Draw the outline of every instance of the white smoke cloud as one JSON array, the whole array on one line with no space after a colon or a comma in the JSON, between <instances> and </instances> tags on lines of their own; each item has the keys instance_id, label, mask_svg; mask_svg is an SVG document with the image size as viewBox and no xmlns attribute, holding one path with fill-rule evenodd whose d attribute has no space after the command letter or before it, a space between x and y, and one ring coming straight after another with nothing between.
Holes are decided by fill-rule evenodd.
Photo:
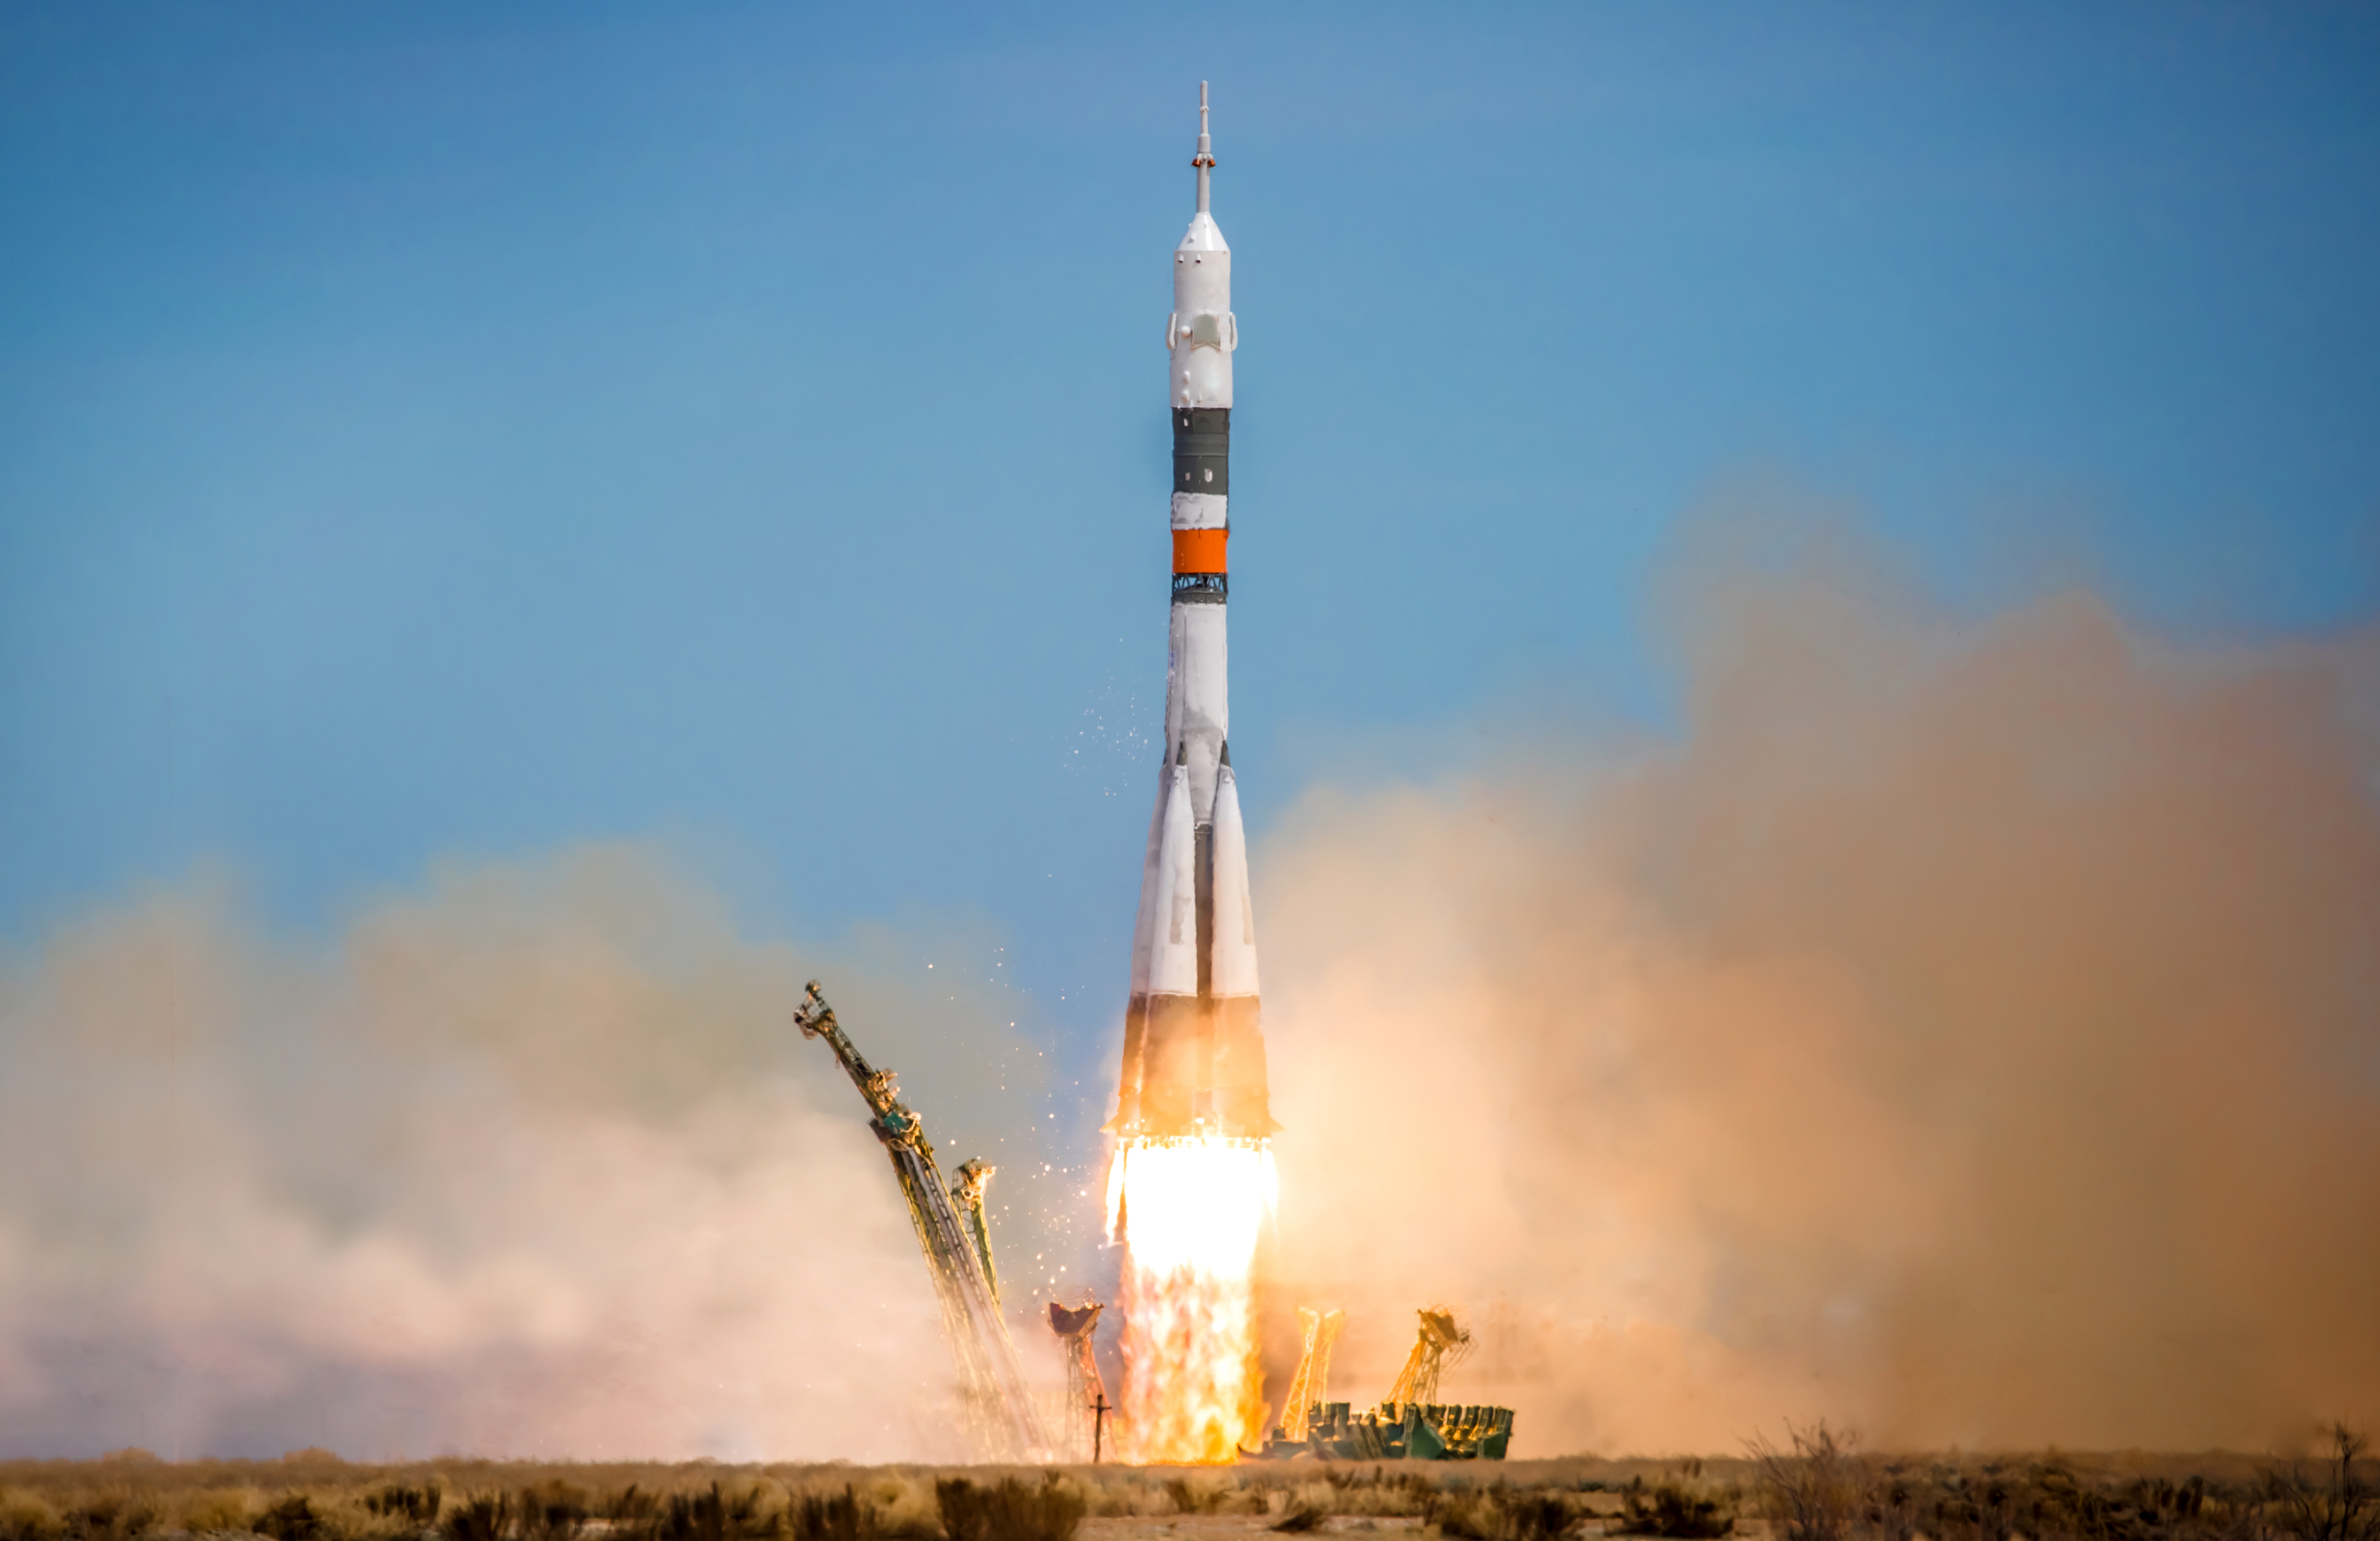
<instances>
[{"instance_id":1,"label":"white smoke cloud","mask_svg":"<svg viewBox=\"0 0 2380 1541\"><path fill-rule=\"evenodd\" d=\"M161 893L69 927L0 967L0 1450L73 1455L136 1443L170 1454L265 1454L312 1444L349 1453L893 1458L949 1453L947 1352L906 1214L857 1102L821 1045L802 1043L786 1018L808 972L820 971L864 1050L897 1067L937 1137L980 1140L1034 1090L1041 1063L992 997L894 958L889 942L806 954L741 938L715 900L648 852L599 849L540 863L448 870L420 894L376 904L327 945L267 939L221 884Z\"/></svg>"}]
</instances>

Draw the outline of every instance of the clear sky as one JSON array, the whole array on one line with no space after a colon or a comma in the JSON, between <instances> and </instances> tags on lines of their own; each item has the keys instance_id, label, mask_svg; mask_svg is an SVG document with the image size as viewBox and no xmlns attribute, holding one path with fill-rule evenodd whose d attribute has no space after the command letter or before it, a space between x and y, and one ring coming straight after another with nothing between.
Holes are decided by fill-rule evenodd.
<instances>
[{"instance_id":1,"label":"clear sky","mask_svg":"<svg viewBox=\"0 0 2380 1541\"><path fill-rule=\"evenodd\" d=\"M2380 582L2380 13L2365 6L2171 4L1069 6L6 5L0 18L0 935L25 945L62 918L212 863L240 875L264 915L305 931L432 862L655 836L686 850L768 930L927 913L988 924L1048 1024L1084 1045L1113 1030L1153 775L1164 662L1167 256L1190 212L1196 82L1214 82L1217 214L1235 250L1234 758L1257 830L1315 780L1427 768L1433 742L1543 707L1661 727L1670 686L1648 609L1682 519L1747 478L1842 504L1953 604L2081 577L2151 625L2190 635L2323 628L2371 613Z\"/></svg>"}]
</instances>

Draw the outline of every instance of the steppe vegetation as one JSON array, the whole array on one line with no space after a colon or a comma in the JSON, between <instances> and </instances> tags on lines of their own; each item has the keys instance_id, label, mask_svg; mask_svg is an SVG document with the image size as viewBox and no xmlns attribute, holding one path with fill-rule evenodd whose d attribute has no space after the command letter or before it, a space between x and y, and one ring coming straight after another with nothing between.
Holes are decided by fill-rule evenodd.
<instances>
[{"instance_id":1,"label":"steppe vegetation","mask_svg":"<svg viewBox=\"0 0 2380 1541\"><path fill-rule=\"evenodd\" d=\"M2340 1427L2325 1460L2295 1462L2235 1455L1874 1455L1822 1425L1730 1460L1572 1459L1497 1463L1266 1464L1193 1470L1102 1465L1048 1469L501 1462L453 1459L377 1465L351 1464L323 1451L299 1451L277 1461L166 1462L135 1450L91 1462L0 1462L0 1541L177 1541L196 1537L273 1541L1057 1541L1227 1529L1237 1533L1391 1530L1455 1541L1552 1541L1585 1536L1767 1537L1770 1541L2380 1541L2380 1481L2357 1436Z\"/></svg>"}]
</instances>

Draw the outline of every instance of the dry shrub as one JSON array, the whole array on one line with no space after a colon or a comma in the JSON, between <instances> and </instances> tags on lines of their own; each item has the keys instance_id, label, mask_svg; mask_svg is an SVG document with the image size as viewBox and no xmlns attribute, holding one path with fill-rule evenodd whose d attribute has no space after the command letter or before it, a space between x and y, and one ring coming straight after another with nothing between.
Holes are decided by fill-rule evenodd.
<instances>
[{"instance_id":1,"label":"dry shrub","mask_svg":"<svg viewBox=\"0 0 2380 1541\"><path fill-rule=\"evenodd\" d=\"M1441 1535L1463 1541L1560 1541L1584 1517L1562 1494L1541 1488L1516 1489L1501 1479L1487 1490L1475 1493L1451 1484L1447 1491L1432 1495L1427 1512L1428 1521Z\"/></svg>"},{"instance_id":2,"label":"dry shrub","mask_svg":"<svg viewBox=\"0 0 2380 1541\"><path fill-rule=\"evenodd\" d=\"M275 1541L322 1541L326 1528L310 1498L306 1493L287 1493L275 1499L252 1523L252 1530Z\"/></svg>"},{"instance_id":3,"label":"dry shrub","mask_svg":"<svg viewBox=\"0 0 2380 1541\"><path fill-rule=\"evenodd\" d=\"M597 1501L601 1515L617 1531L635 1533L650 1523L660 1510L659 1497L633 1481L624 1489L612 1491Z\"/></svg>"},{"instance_id":4,"label":"dry shrub","mask_svg":"<svg viewBox=\"0 0 2380 1541\"><path fill-rule=\"evenodd\" d=\"M1937 1487L1929 1513L1921 1518L1921 1527L1927 1535L1956 1541L2009 1541L2015 1528L2023 1483L1995 1461L1974 1474L1952 1472L1941 1480Z\"/></svg>"},{"instance_id":5,"label":"dry shrub","mask_svg":"<svg viewBox=\"0 0 2380 1541\"><path fill-rule=\"evenodd\" d=\"M1757 1437L1746 1445L1755 1462L1761 1510L1783 1541L1842 1541L1865 1517L1869 1483L1856 1451L1856 1436L1833 1430L1822 1420L1808 1430L1787 1425L1790 1453Z\"/></svg>"},{"instance_id":6,"label":"dry shrub","mask_svg":"<svg viewBox=\"0 0 2380 1541\"><path fill-rule=\"evenodd\" d=\"M453 1507L443 1526L446 1541L506 1541L512 1520L512 1506L508 1496L500 1492L476 1495Z\"/></svg>"},{"instance_id":7,"label":"dry shrub","mask_svg":"<svg viewBox=\"0 0 2380 1541\"><path fill-rule=\"evenodd\" d=\"M373 1511L367 1502L368 1493L358 1485L344 1484L327 1493L318 1492L311 1495L327 1541L430 1541L435 1533L431 1526Z\"/></svg>"},{"instance_id":8,"label":"dry shrub","mask_svg":"<svg viewBox=\"0 0 2380 1541\"><path fill-rule=\"evenodd\" d=\"M1498 1541L1557 1541L1570 1533L1583 1518L1566 1498L1558 1492L1532 1491L1500 1497L1497 1501L1501 1513Z\"/></svg>"},{"instance_id":9,"label":"dry shrub","mask_svg":"<svg viewBox=\"0 0 2380 1541\"><path fill-rule=\"evenodd\" d=\"M936 1498L947 1541L1071 1541L1087 1512L1087 1503L1080 1488L1051 1471L1036 1484L1007 1476L989 1484L978 1484L965 1477L937 1480Z\"/></svg>"},{"instance_id":10,"label":"dry shrub","mask_svg":"<svg viewBox=\"0 0 2380 1541\"><path fill-rule=\"evenodd\" d=\"M1897 1467L1889 1468L1870 1501L1870 1511L1886 1515L1898 1526L1902 1510L1911 1511L1910 1529L1949 1541L1989 1541L2017 1534L2047 1541L2172 1541L2172 1537L2216 1541L2230 1534L2230 1521L2254 1516L2231 1511L2204 1477L2196 1474L2178 1483L2160 1475L2141 1476L2119 1486L2085 1484L2061 1462L2036 1463L2016 1472L1995 1461L1974 1474L1937 1467L1920 1477ZM2251 1526L2253 1533L2236 1541L2266 1541L2260 1528Z\"/></svg>"},{"instance_id":11,"label":"dry shrub","mask_svg":"<svg viewBox=\"0 0 2380 1541\"><path fill-rule=\"evenodd\" d=\"M840 1493L806 1493L796 1498L790 1510L791 1529L795 1541L871 1541L876 1535L874 1505L861 1498L853 1485L845 1485Z\"/></svg>"},{"instance_id":12,"label":"dry shrub","mask_svg":"<svg viewBox=\"0 0 2380 1541\"><path fill-rule=\"evenodd\" d=\"M1719 1498L1696 1493L1677 1477L1666 1477L1657 1486L1648 1487L1640 1474L1621 1489L1623 1511L1619 1523L1609 1528L1616 1534L1668 1538L1671 1541L1705 1541L1732 1534L1735 1521L1730 1506Z\"/></svg>"},{"instance_id":13,"label":"dry shrub","mask_svg":"<svg viewBox=\"0 0 2380 1541\"><path fill-rule=\"evenodd\" d=\"M2380 1496L2356 1467L2367 1442L2365 1438L2340 1421L2329 1430L2333 1450L2314 1474L2297 1467L2268 1474L2267 1486L2272 1503L2274 1529L2295 1541L2380 1541Z\"/></svg>"},{"instance_id":14,"label":"dry shrub","mask_svg":"<svg viewBox=\"0 0 2380 1541\"><path fill-rule=\"evenodd\" d=\"M518 1530L523 1541L571 1541L592 1516L593 1499L587 1491L557 1479L519 1489L515 1500Z\"/></svg>"},{"instance_id":15,"label":"dry shrub","mask_svg":"<svg viewBox=\"0 0 2380 1541\"><path fill-rule=\"evenodd\" d=\"M1100 1517L1131 1517L1172 1512L1170 1496L1130 1467L1101 1467L1087 1468L1075 1474L1084 1484L1090 1514Z\"/></svg>"},{"instance_id":16,"label":"dry shrub","mask_svg":"<svg viewBox=\"0 0 2380 1541\"><path fill-rule=\"evenodd\" d=\"M899 1538L903 1541L941 1541L942 1532L938 1501L930 1483L922 1483L898 1474L885 1474L865 1490L874 1504L877 1533L880 1537Z\"/></svg>"},{"instance_id":17,"label":"dry shrub","mask_svg":"<svg viewBox=\"0 0 2380 1541\"><path fill-rule=\"evenodd\" d=\"M1194 1478L1177 1476L1165 1479L1164 1488L1177 1514L1209 1514L1221 1512L1237 1492L1237 1483L1211 1477Z\"/></svg>"},{"instance_id":18,"label":"dry shrub","mask_svg":"<svg viewBox=\"0 0 2380 1541\"><path fill-rule=\"evenodd\" d=\"M1436 1491L1430 1478L1418 1472L1401 1470L1392 1474L1378 1463L1367 1469L1360 1467L1326 1470L1324 1476L1333 1492L1330 1512L1366 1517L1421 1517L1428 1514L1436 1499Z\"/></svg>"},{"instance_id":19,"label":"dry shrub","mask_svg":"<svg viewBox=\"0 0 2380 1541\"><path fill-rule=\"evenodd\" d=\"M418 1483L389 1483L364 1496L361 1501L365 1509L373 1515L419 1528L432 1525L438 1518L443 1496L443 1486L433 1480Z\"/></svg>"},{"instance_id":20,"label":"dry shrub","mask_svg":"<svg viewBox=\"0 0 2380 1541\"><path fill-rule=\"evenodd\" d=\"M63 1535L64 1527L59 1514L47 1503L33 1494L10 1492L0 1496L0 1541L54 1541Z\"/></svg>"},{"instance_id":21,"label":"dry shrub","mask_svg":"<svg viewBox=\"0 0 2380 1541\"><path fill-rule=\"evenodd\" d=\"M1865 1489L1861 1517L1864 1529L1880 1541L1915 1541L1921 1516L1918 1488L1903 1462L1888 1462L1880 1474L1870 1477ZM1766 1487L1763 1484L1764 1508L1767 1502Z\"/></svg>"},{"instance_id":22,"label":"dry shrub","mask_svg":"<svg viewBox=\"0 0 2380 1541\"><path fill-rule=\"evenodd\" d=\"M1267 1494L1268 1510L1279 1515L1271 1528L1280 1533L1297 1534L1318 1528L1332 1511L1334 1491L1327 1483L1307 1482L1290 1487L1281 1487Z\"/></svg>"},{"instance_id":23,"label":"dry shrub","mask_svg":"<svg viewBox=\"0 0 2380 1541\"><path fill-rule=\"evenodd\" d=\"M64 1533L71 1541L128 1541L157 1528L159 1517L155 1505L110 1492L88 1497L67 1508L62 1517Z\"/></svg>"},{"instance_id":24,"label":"dry shrub","mask_svg":"<svg viewBox=\"0 0 2380 1541\"><path fill-rule=\"evenodd\" d=\"M1494 1523L1492 1515L1483 1513L1485 1499L1462 1489L1430 1496L1425 1512L1427 1523L1443 1535L1464 1541L1490 1541Z\"/></svg>"},{"instance_id":25,"label":"dry shrub","mask_svg":"<svg viewBox=\"0 0 2380 1541\"><path fill-rule=\"evenodd\" d=\"M184 1504L181 1513L181 1525L196 1534L251 1531L250 1517L258 1508L258 1496L249 1488L220 1487L203 1490Z\"/></svg>"},{"instance_id":26,"label":"dry shrub","mask_svg":"<svg viewBox=\"0 0 2380 1541\"><path fill-rule=\"evenodd\" d=\"M930 1490L900 1471L882 1471L858 1481L793 1487L783 1517L759 1516L758 1522L770 1535L788 1529L800 1541L825 1541L826 1537L872 1536L880 1541L941 1541L942 1528Z\"/></svg>"},{"instance_id":27,"label":"dry shrub","mask_svg":"<svg viewBox=\"0 0 2380 1541\"><path fill-rule=\"evenodd\" d=\"M896 1471L886 1470L825 1484L801 1474L781 1476L785 1500L777 1511L757 1506L747 1523L752 1535L791 1535L801 1537L867 1535L884 1541L940 1541L941 1531L929 1497L916 1481ZM756 1505L767 1496L761 1489L754 1489Z\"/></svg>"},{"instance_id":28,"label":"dry shrub","mask_svg":"<svg viewBox=\"0 0 2380 1541\"><path fill-rule=\"evenodd\" d=\"M761 1490L756 1487L730 1495L714 1480L706 1489L668 1495L643 1533L647 1541L750 1541L777 1534L780 1517L767 1513L761 1506ZM832 1532L833 1541L855 1541L872 1533L873 1510L845 1488L845 1499L868 1527ZM797 1530L801 1523L798 1512L794 1517Z\"/></svg>"}]
</instances>

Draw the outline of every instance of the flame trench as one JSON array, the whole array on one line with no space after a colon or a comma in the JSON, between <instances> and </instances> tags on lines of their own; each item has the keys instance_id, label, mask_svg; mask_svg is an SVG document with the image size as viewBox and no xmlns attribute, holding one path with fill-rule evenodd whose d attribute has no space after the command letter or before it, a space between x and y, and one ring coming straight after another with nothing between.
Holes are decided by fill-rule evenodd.
<instances>
[{"instance_id":1,"label":"flame trench","mask_svg":"<svg viewBox=\"0 0 2380 1541\"><path fill-rule=\"evenodd\" d=\"M1266 1410L1259 1368L1251 1275L1260 1227L1276 1204L1278 1185L1272 1153L1262 1140L1206 1135L1173 1138L1135 1137L1120 1146L1109 1177L1109 1233L1121 1232L1126 1248L1122 1278L1124 1448L1133 1459L1146 1462L1209 1463L1232 1461L1243 1444L1260 1439Z\"/></svg>"}]
</instances>

